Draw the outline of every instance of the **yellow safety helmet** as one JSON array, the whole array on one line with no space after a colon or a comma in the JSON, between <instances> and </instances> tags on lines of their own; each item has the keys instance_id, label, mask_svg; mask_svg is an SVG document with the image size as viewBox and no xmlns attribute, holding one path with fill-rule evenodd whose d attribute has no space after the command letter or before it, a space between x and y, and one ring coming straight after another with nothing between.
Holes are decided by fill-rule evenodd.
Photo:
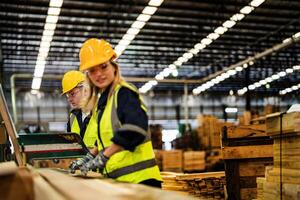
<instances>
[{"instance_id":1,"label":"yellow safety helmet","mask_svg":"<svg viewBox=\"0 0 300 200\"><path fill-rule=\"evenodd\" d=\"M85 41L80 50L80 55L79 53L80 61L80 71L83 71L98 65L106 62L117 57L117 54L108 42L102 39L101 40L99 39L93 38L86 41Z\"/></svg>"},{"instance_id":2,"label":"yellow safety helmet","mask_svg":"<svg viewBox=\"0 0 300 200\"><path fill-rule=\"evenodd\" d=\"M64 74L62 81L62 87L63 93L61 94L64 94L75 88L79 83L83 82L86 78L86 77L82 72L73 70L72 71L68 71L68 72Z\"/></svg>"}]
</instances>

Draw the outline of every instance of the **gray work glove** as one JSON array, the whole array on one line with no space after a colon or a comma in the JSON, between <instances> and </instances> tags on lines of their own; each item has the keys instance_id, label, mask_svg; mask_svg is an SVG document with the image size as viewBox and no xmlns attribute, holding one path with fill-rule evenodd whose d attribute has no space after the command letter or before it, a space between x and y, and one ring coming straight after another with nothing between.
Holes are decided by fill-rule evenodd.
<instances>
[{"instance_id":1,"label":"gray work glove","mask_svg":"<svg viewBox=\"0 0 300 200\"><path fill-rule=\"evenodd\" d=\"M80 168L81 173L82 175L86 175L88 171L93 170L99 169L101 171L103 170L109 158L104 155L102 150L94 159L89 161L89 162L83 164Z\"/></svg>"},{"instance_id":2,"label":"gray work glove","mask_svg":"<svg viewBox=\"0 0 300 200\"><path fill-rule=\"evenodd\" d=\"M95 156L90 153L87 153L86 155L79 159L72 161L69 167L69 172L73 174L74 174L76 170L80 169L81 166L90 161L94 159Z\"/></svg>"}]
</instances>

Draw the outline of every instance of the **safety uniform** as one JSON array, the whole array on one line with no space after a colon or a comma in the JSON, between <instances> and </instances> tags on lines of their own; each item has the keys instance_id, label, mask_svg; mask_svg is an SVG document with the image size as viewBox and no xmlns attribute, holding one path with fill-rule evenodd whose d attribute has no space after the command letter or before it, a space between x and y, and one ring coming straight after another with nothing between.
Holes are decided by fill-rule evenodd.
<instances>
[{"instance_id":1,"label":"safety uniform","mask_svg":"<svg viewBox=\"0 0 300 200\"><path fill-rule=\"evenodd\" d=\"M90 115L86 116L84 120L82 120L82 111L79 109L75 109L71 111L69 119L67 125L67 131L79 134L83 140L84 144L89 148L93 148L95 146L97 135L92 132L88 132L90 124L90 120L91 116Z\"/></svg>"},{"instance_id":2,"label":"safety uniform","mask_svg":"<svg viewBox=\"0 0 300 200\"><path fill-rule=\"evenodd\" d=\"M108 97L109 87L102 93L98 103L98 107L93 114L92 118L97 119L97 124L94 119L91 124L97 131L97 138L98 150L100 151L114 143L122 146L124 150L116 153L111 156L107 162L103 172L105 176L121 181L135 183L139 183L150 179L154 179L158 181L162 181L158 167L156 164L149 131L148 130L148 121L146 113L146 108L135 87L125 82L123 82L116 86L111 97ZM127 95L125 102L118 101L121 96L120 92ZM127 110L122 115L121 108L126 108ZM135 110L131 114L130 110Z\"/></svg>"}]
</instances>

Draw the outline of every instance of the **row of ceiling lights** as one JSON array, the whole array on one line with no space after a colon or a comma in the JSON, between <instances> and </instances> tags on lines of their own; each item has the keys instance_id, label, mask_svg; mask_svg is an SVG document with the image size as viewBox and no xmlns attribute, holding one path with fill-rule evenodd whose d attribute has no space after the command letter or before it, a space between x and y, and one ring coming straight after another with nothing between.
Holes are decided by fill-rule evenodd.
<instances>
[{"instance_id":1,"label":"row of ceiling lights","mask_svg":"<svg viewBox=\"0 0 300 200\"><path fill-rule=\"evenodd\" d=\"M235 25L238 21L242 20L245 16L251 13L254 9L262 4L265 0L252 0L249 5L242 8L239 13L234 14L231 18L223 23L222 26L217 27L212 33L208 34L206 38L202 39L199 43L195 44L193 48L186 52L180 57L166 68L162 71L156 75L154 80L149 81L142 86L139 90L141 93L145 93L150 90L153 86L157 85L157 80L162 80L172 74L175 76L179 75L178 74L177 67L179 67L190 59L196 55L202 50L212 43L213 41L217 39ZM150 84L153 83L155 84Z\"/></svg>"},{"instance_id":2,"label":"row of ceiling lights","mask_svg":"<svg viewBox=\"0 0 300 200\"><path fill-rule=\"evenodd\" d=\"M35 66L34 75L31 88L32 89L32 93L37 93L40 88L42 79L44 72L46 61L51 45L51 44L56 27L56 26L63 2L63 0L50 0L49 6L46 19L46 24L45 22L42 38L40 44L39 51Z\"/></svg>"},{"instance_id":3,"label":"row of ceiling lights","mask_svg":"<svg viewBox=\"0 0 300 200\"><path fill-rule=\"evenodd\" d=\"M296 85L294 85L292 86L283 90L279 91L280 96L281 95L285 95L286 94L300 89L300 83Z\"/></svg>"},{"instance_id":4,"label":"row of ceiling lights","mask_svg":"<svg viewBox=\"0 0 300 200\"><path fill-rule=\"evenodd\" d=\"M150 19L155 12L156 12L158 8L163 2L163 0L150 0L148 4L149 5L145 7L142 12L136 19L132 24L130 28L128 29L126 33L119 42L115 48L116 53L117 51L118 56L120 56L130 44L131 42Z\"/></svg>"},{"instance_id":5,"label":"row of ceiling lights","mask_svg":"<svg viewBox=\"0 0 300 200\"><path fill-rule=\"evenodd\" d=\"M237 66L236 68L232 69L230 69L224 72L211 80L206 82L194 89L193 90L193 94L196 95L197 95L209 89L217 84L218 84L226 79L230 78L232 76L236 75L237 73L242 71L250 66L254 64L255 57L250 57L245 60L245 61L249 60L241 66ZM262 82L253 84L246 87L238 91L238 95L242 95L249 90L252 90L259 86L260 88L261 84L261 83L265 83L263 81ZM283 40L282 43L286 43L296 39L300 37L300 32L297 33L288 38ZM290 70L291 69L288 69L288 73ZM277 76L276 74L275 79ZM268 80L270 80L269 77ZM282 72L281 75L283 74Z\"/></svg>"},{"instance_id":6,"label":"row of ceiling lights","mask_svg":"<svg viewBox=\"0 0 300 200\"><path fill-rule=\"evenodd\" d=\"M268 84L274 81L284 77L287 76L287 75L297 71L300 70L300 65L296 65L291 68L287 68L286 70L278 72L279 73L274 74L271 76L256 82L252 84L237 91L238 95L242 95L246 93L248 91L253 90L260 87Z\"/></svg>"}]
</instances>

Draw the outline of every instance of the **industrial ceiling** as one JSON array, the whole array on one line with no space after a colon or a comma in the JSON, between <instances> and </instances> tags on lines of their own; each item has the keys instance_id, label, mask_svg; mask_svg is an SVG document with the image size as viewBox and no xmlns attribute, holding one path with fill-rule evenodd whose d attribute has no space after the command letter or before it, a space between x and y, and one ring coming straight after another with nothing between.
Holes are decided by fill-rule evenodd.
<instances>
[{"instance_id":1,"label":"industrial ceiling","mask_svg":"<svg viewBox=\"0 0 300 200\"><path fill-rule=\"evenodd\" d=\"M204 38L250 3L250 0L165 0L120 56L118 60L121 67L123 76L153 79L161 71L191 49ZM279 44L296 33L300 32L300 0L267 0L258 7L239 21L231 28L198 53L178 67L178 76L168 78L180 80L193 80L197 82L210 75L226 69L230 66L275 46ZM112 0L106 1L64 0L61 9L45 65L44 75L53 75L62 76L67 70L78 69L79 63L79 50L83 42L89 38L103 38L107 40L115 47L139 15L148 4L149 0ZM0 4L0 20L1 46L3 59L1 69L4 88L9 91L11 74L24 73L33 75L49 6L49 0L2 0ZM256 60L253 65L229 78L210 88L205 92L222 92L228 93L231 89L235 92L240 89L300 63L300 44L295 40L287 47ZM273 95L286 88L299 83L300 72L295 71L271 83L269 88L259 87L252 92ZM168 90L183 92L183 83L160 83L153 88L153 92L164 92ZM41 85L41 90L51 91L60 87L60 80L48 80L44 78ZM16 87L30 90L32 79L20 78L16 80ZM201 83L192 83L187 86L190 92ZM139 88L146 82L134 82Z\"/></svg>"}]
</instances>

